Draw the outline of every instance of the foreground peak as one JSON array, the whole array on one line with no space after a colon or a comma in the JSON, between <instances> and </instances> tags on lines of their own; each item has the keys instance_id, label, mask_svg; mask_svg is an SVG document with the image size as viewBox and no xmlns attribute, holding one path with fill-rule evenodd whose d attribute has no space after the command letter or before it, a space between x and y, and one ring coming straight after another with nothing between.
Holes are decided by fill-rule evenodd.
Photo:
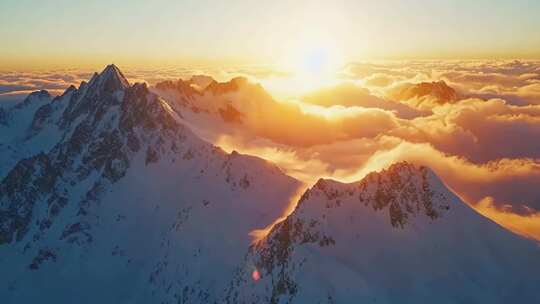
<instances>
[{"instance_id":1,"label":"foreground peak","mask_svg":"<svg viewBox=\"0 0 540 304\"><path fill-rule=\"evenodd\" d=\"M391 226L403 228L410 219L422 214L433 220L441 216L450 209L449 201L450 193L430 168L406 162L398 162L385 169L377 172L372 172L356 183L346 184L335 181L320 179L300 203L304 204L304 200L313 195L323 197L325 201L342 200L347 197L352 196L357 197L362 205L370 206L375 210L388 210L390 217Z\"/></svg>"},{"instance_id":2,"label":"foreground peak","mask_svg":"<svg viewBox=\"0 0 540 304\"><path fill-rule=\"evenodd\" d=\"M394 163L387 168L379 171L374 171L368 174L362 179L352 184L358 184L368 180L379 179L385 180L391 177L402 179L409 179L413 177L421 178L426 176L431 170L427 167L418 165L404 161ZM329 185L338 185L343 183L329 179L320 178L315 185L315 187L320 188L324 188Z\"/></svg>"},{"instance_id":3,"label":"foreground peak","mask_svg":"<svg viewBox=\"0 0 540 304\"><path fill-rule=\"evenodd\" d=\"M410 163L406 161L402 161L393 164L386 169L380 171L380 174L395 174L397 173L401 175L425 175L430 169L424 166L413 164L415 163Z\"/></svg>"}]
</instances>

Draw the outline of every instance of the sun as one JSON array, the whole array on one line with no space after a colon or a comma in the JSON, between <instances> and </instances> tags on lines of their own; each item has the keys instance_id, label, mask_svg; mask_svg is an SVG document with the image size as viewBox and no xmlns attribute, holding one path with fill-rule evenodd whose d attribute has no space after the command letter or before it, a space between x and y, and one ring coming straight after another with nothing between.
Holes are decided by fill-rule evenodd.
<instances>
[{"instance_id":1,"label":"sun","mask_svg":"<svg viewBox=\"0 0 540 304\"><path fill-rule=\"evenodd\" d=\"M292 73L310 82L316 81L320 84L324 81L335 79L337 73L343 62L339 53L331 44L316 44L312 45L306 45L298 49L291 52L293 54L291 57L292 61L289 63Z\"/></svg>"},{"instance_id":2,"label":"sun","mask_svg":"<svg viewBox=\"0 0 540 304\"><path fill-rule=\"evenodd\" d=\"M311 49L306 51L302 58L298 59L299 63L297 68L297 72L304 74L311 75L318 75L327 73L329 68L330 62L330 55L327 49L321 48L317 48L315 49Z\"/></svg>"},{"instance_id":3,"label":"sun","mask_svg":"<svg viewBox=\"0 0 540 304\"><path fill-rule=\"evenodd\" d=\"M321 42L303 43L299 45L292 46L284 54L278 64L279 68L285 71L289 75L286 79L282 79L275 81L269 85L279 90L297 95L301 95L323 87L330 86L336 83L338 74L344 64L341 53L334 43L327 41Z\"/></svg>"}]
</instances>

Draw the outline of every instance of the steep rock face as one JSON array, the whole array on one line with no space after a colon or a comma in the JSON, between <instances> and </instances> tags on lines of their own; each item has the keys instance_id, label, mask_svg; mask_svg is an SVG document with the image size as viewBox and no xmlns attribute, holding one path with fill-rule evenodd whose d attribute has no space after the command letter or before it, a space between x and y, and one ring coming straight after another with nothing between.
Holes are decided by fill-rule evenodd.
<instances>
[{"instance_id":1,"label":"steep rock face","mask_svg":"<svg viewBox=\"0 0 540 304\"><path fill-rule=\"evenodd\" d=\"M303 195L294 212L282 222L276 225L266 237L251 247L244 264L250 265L260 279L253 280L252 275L241 272L230 284L228 303L401 303L436 302L440 303L477 302L504 303L515 300L534 302L540 299L535 287L540 282L531 266L540 266L540 247L536 244L513 234L478 214L449 191L429 169L401 162L382 172L370 174L358 183L344 184L322 179Z\"/></svg>"},{"instance_id":2,"label":"steep rock face","mask_svg":"<svg viewBox=\"0 0 540 304\"><path fill-rule=\"evenodd\" d=\"M8 274L0 279L0 294L6 303L34 302L40 299L61 302L167 303L171 302L208 303L220 299L233 270L240 262L251 240L249 232L267 225L280 215L299 183L263 160L234 153L229 155L194 136L191 131L178 122L179 117L166 102L150 92L144 84L130 85L117 68L111 65L78 88L71 87L62 95L39 107L28 121L25 145L44 142L42 151L12 163L4 178L0 179L0 267ZM106 288L110 293L95 293ZM30 292L24 286L34 286Z\"/></svg>"}]
</instances>

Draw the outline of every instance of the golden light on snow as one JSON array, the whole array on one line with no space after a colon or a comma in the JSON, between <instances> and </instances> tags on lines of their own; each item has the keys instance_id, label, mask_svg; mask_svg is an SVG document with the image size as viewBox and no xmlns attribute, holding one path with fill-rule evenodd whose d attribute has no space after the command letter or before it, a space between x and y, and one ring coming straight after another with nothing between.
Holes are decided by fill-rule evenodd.
<instances>
[{"instance_id":1,"label":"golden light on snow","mask_svg":"<svg viewBox=\"0 0 540 304\"><path fill-rule=\"evenodd\" d=\"M287 209L284 211L282 216L277 219L272 223L265 228L251 231L249 235L253 238L253 243L257 242L264 238L272 229L275 225L281 222L287 218L295 209L299 200L309 187L310 186L306 184L302 184L292 196L290 197Z\"/></svg>"}]
</instances>

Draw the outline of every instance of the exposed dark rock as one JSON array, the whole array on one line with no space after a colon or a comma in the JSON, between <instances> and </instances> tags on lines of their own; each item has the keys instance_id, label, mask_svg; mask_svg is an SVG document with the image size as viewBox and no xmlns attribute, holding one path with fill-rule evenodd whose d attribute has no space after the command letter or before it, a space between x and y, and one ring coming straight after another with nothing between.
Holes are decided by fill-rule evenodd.
<instances>
[{"instance_id":1,"label":"exposed dark rock","mask_svg":"<svg viewBox=\"0 0 540 304\"><path fill-rule=\"evenodd\" d=\"M55 252L50 249L40 249L38 253L34 258L29 266L29 269L34 270L38 270L41 265L44 261L51 261L55 262L57 258L57 256Z\"/></svg>"}]
</instances>

